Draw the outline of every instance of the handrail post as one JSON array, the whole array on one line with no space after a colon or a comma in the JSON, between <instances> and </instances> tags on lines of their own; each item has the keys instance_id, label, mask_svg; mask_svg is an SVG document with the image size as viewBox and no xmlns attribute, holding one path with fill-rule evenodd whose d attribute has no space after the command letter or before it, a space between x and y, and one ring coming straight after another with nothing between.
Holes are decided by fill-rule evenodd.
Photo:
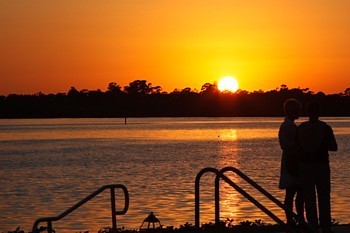
<instances>
[{"instance_id":1,"label":"handrail post","mask_svg":"<svg viewBox=\"0 0 350 233\"><path fill-rule=\"evenodd\" d=\"M112 222L112 229L113 233L116 233L117 231L116 213L115 196L115 192L113 187L110 187L111 199L111 206Z\"/></svg>"},{"instance_id":2,"label":"handrail post","mask_svg":"<svg viewBox=\"0 0 350 233\"><path fill-rule=\"evenodd\" d=\"M47 226L48 230L47 228L48 233L52 233L53 232L52 229L52 221L48 221L47 224Z\"/></svg>"},{"instance_id":3,"label":"handrail post","mask_svg":"<svg viewBox=\"0 0 350 233\"><path fill-rule=\"evenodd\" d=\"M217 226L220 222L220 185L219 187L220 181L219 183L220 179L220 177L217 173L215 180L215 223Z\"/></svg>"},{"instance_id":4,"label":"handrail post","mask_svg":"<svg viewBox=\"0 0 350 233\"><path fill-rule=\"evenodd\" d=\"M200 197L199 190L200 174L198 174L195 181L195 227L196 233L199 233L200 222L199 218L200 214L199 212L200 204L199 205Z\"/></svg>"}]
</instances>

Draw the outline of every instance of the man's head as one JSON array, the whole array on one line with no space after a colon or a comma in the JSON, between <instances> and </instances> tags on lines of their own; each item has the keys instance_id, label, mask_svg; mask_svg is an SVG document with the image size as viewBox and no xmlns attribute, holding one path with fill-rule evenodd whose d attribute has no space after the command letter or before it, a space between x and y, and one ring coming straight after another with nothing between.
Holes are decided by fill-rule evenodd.
<instances>
[{"instance_id":1,"label":"man's head","mask_svg":"<svg viewBox=\"0 0 350 233\"><path fill-rule=\"evenodd\" d=\"M307 113L309 117L310 120L318 120L318 119L320 115L320 104L317 102L311 102L310 104L309 102L307 109Z\"/></svg>"},{"instance_id":2,"label":"man's head","mask_svg":"<svg viewBox=\"0 0 350 233\"><path fill-rule=\"evenodd\" d=\"M300 112L301 108L301 104L297 99L291 98L289 99L287 99L284 103L284 112L287 117L292 120L298 119L299 117Z\"/></svg>"}]
</instances>

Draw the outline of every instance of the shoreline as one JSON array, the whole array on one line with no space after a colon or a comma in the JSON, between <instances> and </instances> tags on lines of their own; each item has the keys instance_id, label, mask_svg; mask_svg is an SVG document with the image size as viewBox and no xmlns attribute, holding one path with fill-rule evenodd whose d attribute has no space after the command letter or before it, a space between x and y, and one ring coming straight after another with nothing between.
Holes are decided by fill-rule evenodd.
<instances>
[{"instance_id":1,"label":"shoreline","mask_svg":"<svg viewBox=\"0 0 350 233\"><path fill-rule=\"evenodd\" d=\"M258 220L254 221L255 222L247 221L242 222L237 225L223 226L218 229L213 223L209 223L201 225L201 233L210 233L215 232L218 230L223 230L228 233L284 233L285 229L277 224L267 224ZM140 232L167 233L175 233L179 232L184 233L191 233L195 232L194 226L190 223L186 223L177 227L170 226L162 227L161 229L157 228L155 230L147 231L147 229L142 230L138 229L129 228L125 227L117 228L117 231L121 233L136 233ZM100 233L107 233L112 232L112 227L103 227L96 231L84 229L86 230L59 230L59 232L87 233L91 233L95 232ZM350 223L344 224L339 224L337 223L330 228L335 232L333 233L350 233ZM14 231L8 230L4 232L2 230L1 233L32 233L29 231L27 232L18 227ZM40 231L47 230L43 226Z\"/></svg>"}]
</instances>

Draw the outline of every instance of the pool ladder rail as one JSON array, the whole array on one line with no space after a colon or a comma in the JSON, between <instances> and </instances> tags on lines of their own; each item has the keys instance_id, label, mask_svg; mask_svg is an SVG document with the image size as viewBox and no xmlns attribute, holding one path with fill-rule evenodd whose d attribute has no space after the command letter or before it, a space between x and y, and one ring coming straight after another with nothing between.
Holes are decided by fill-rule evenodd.
<instances>
[{"instance_id":1,"label":"pool ladder rail","mask_svg":"<svg viewBox=\"0 0 350 233\"><path fill-rule=\"evenodd\" d=\"M54 217L50 217L40 218L36 220L34 224L32 229L32 233L37 233L41 232L43 228L49 233L51 233L55 232L52 227L52 222L57 221L65 217L96 196L107 189L110 189L111 201L112 232L115 233L117 232L117 225L116 216L119 215L124 215L127 211L129 207L129 194L127 189L124 185L120 184L113 184L109 185L106 185L101 187L94 192L89 195L59 215ZM115 189L120 189L123 191L124 195L124 207L122 211L116 211L115 196ZM38 228L39 224L43 222L47 222L47 227L42 227Z\"/></svg>"},{"instance_id":2,"label":"pool ladder rail","mask_svg":"<svg viewBox=\"0 0 350 233\"><path fill-rule=\"evenodd\" d=\"M234 167L226 167L220 170L214 168L208 167L201 170L197 175L195 181L195 228L197 233L201 232L200 231L200 181L203 174L208 173L213 173L216 175L215 180L215 225L219 227L220 221L220 180L224 180L228 184L251 202L266 214L273 220L289 232L296 232L293 229L269 210L253 197L244 190L237 184L224 174L228 172L233 172L239 176L245 181L286 212L291 215L297 224L303 228L306 232L310 233L317 232L312 226L306 223L304 219L301 218L272 195L264 189L238 169Z\"/></svg>"}]
</instances>

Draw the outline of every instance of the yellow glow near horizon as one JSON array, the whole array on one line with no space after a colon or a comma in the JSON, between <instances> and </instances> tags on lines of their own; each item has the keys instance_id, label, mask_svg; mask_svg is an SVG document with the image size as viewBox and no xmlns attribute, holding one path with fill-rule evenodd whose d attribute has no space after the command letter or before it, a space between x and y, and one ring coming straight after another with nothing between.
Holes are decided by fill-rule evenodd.
<instances>
[{"instance_id":1,"label":"yellow glow near horizon","mask_svg":"<svg viewBox=\"0 0 350 233\"><path fill-rule=\"evenodd\" d=\"M233 92L233 93L237 91L239 85L237 79L231 76L226 76L222 78L221 78L218 83L218 89L221 91L226 91Z\"/></svg>"}]
</instances>

